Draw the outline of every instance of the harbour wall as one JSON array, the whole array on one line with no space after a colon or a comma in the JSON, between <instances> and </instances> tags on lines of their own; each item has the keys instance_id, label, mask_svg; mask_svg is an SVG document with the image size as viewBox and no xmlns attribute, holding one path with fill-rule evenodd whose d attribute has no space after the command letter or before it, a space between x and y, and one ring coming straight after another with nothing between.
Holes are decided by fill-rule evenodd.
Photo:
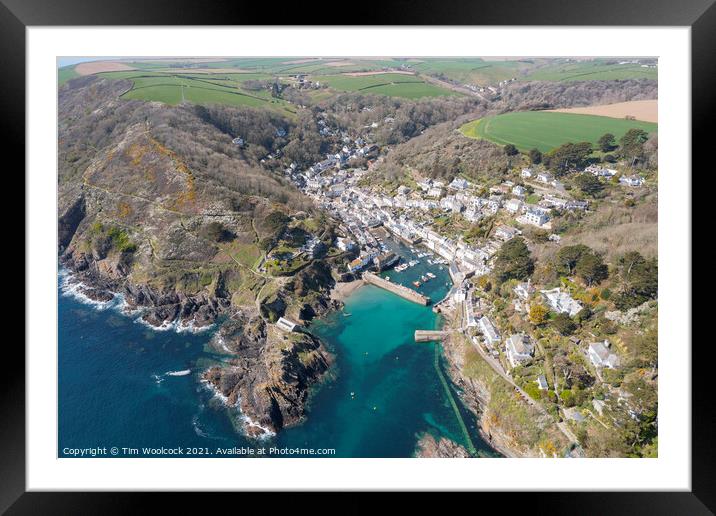
<instances>
[{"instance_id":1,"label":"harbour wall","mask_svg":"<svg viewBox=\"0 0 716 516\"><path fill-rule=\"evenodd\" d=\"M382 278L370 272L365 272L363 275L363 279L367 282L374 285L394 293L410 301L426 306L430 303L430 298L402 285L396 284Z\"/></svg>"}]
</instances>

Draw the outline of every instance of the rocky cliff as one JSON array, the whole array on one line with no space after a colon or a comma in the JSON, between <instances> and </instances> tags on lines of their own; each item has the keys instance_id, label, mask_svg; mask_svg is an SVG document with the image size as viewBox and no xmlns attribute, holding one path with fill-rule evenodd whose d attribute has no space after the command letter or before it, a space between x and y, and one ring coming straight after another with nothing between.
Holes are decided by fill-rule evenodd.
<instances>
[{"instance_id":1,"label":"rocky cliff","mask_svg":"<svg viewBox=\"0 0 716 516\"><path fill-rule=\"evenodd\" d=\"M274 433L301 422L305 415L305 407L309 397L311 387L319 382L325 375L334 359L318 339L307 333L299 332L286 333L267 323L260 317L238 314L231 320L224 324L214 337L216 346L236 354L225 365L213 367L204 373L204 379L212 385L228 400L228 404L238 406L246 419L244 427L248 435L259 436L268 432Z\"/></svg>"},{"instance_id":2,"label":"rocky cliff","mask_svg":"<svg viewBox=\"0 0 716 516\"><path fill-rule=\"evenodd\" d=\"M229 352L226 363L208 370L204 378L242 408L255 434L262 427L274 431L298 423L304 416L309 391L327 372L332 359L319 340L307 333L283 334L272 324L283 314L304 322L335 307L329 296L333 281L328 263L316 258L294 274L279 278L258 270L262 257L261 241L277 237L276 229L266 222L268 214L282 212L290 221L292 213L310 214L314 208L294 187L272 173L254 167L231 142L232 136L198 116L193 107L120 100L126 84L89 77L60 88L59 119L58 251L60 264L71 272L71 281L80 282L79 292L101 302L121 294L129 310L136 310L145 323L158 327L172 325L202 327L226 320L217 334ZM251 113L242 113L243 119L251 120Z\"/></svg>"}]
</instances>

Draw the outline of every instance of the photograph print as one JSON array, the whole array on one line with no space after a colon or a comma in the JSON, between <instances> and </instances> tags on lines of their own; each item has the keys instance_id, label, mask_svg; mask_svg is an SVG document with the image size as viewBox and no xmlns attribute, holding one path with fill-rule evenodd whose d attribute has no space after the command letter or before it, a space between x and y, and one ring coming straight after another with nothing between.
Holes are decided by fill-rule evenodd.
<instances>
[{"instance_id":1,"label":"photograph print","mask_svg":"<svg viewBox=\"0 0 716 516\"><path fill-rule=\"evenodd\" d=\"M58 458L244 457L658 458L658 58L646 56L562 57L289 57L61 57L57 59Z\"/></svg>"}]
</instances>

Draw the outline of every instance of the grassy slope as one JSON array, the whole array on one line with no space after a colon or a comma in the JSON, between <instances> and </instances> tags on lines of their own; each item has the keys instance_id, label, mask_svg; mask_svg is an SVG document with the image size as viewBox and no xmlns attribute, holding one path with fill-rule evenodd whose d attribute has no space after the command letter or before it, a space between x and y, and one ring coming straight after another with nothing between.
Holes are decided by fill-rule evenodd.
<instances>
[{"instance_id":1,"label":"grassy slope","mask_svg":"<svg viewBox=\"0 0 716 516\"><path fill-rule=\"evenodd\" d=\"M267 91L248 91L241 87L242 82L249 80L258 80L269 79L268 75L252 73L242 74L214 74L216 75L182 73L142 72L134 71L130 72L113 72L100 75L111 78L120 78L132 80L133 86L131 90L124 94L122 98L152 101L158 101L173 105L182 101L182 87L184 100L198 104L207 103L217 103L231 105L272 108L285 113L290 112L288 104L279 99L273 99Z\"/></svg>"},{"instance_id":2,"label":"grassy slope","mask_svg":"<svg viewBox=\"0 0 716 516\"><path fill-rule=\"evenodd\" d=\"M466 136L478 139L486 139L501 145L512 143L520 150L527 151L533 147L545 152L564 143L587 141L595 144L604 133L613 133L618 140L630 128L639 128L649 132L657 132L657 124L646 122L621 119L590 115L532 111L526 112L507 113L470 122L462 126L459 130Z\"/></svg>"}]
</instances>

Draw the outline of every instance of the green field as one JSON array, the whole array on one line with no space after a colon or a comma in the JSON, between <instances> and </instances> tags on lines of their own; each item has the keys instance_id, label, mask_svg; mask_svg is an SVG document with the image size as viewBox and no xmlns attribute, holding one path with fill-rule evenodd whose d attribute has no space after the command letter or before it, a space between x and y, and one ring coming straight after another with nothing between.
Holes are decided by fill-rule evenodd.
<instances>
[{"instance_id":1,"label":"green field","mask_svg":"<svg viewBox=\"0 0 716 516\"><path fill-rule=\"evenodd\" d=\"M58 69L58 86L62 85L71 79L80 76L75 70L75 65L70 65Z\"/></svg>"},{"instance_id":2,"label":"green field","mask_svg":"<svg viewBox=\"0 0 716 516\"><path fill-rule=\"evenodd\" d=\"M469 83L484 86L496 83L503 80L519 77L522 70L532 66L532 62L519 60L487 61L481 58L454 58L452 59L427 59L411 64L411 68L422 73L431 74L440 74L462 83Z\"/></svg>"},{"instance_id":3,"label":"green field","mask_svg":"<svg viewBox=\"0 0 716 516\"><path fill-rule=\"evenodd\" d=\"M339 91L345 91L384 95L415 99L413 98L460 95L456 92L427 83L417 76L413 75L392 73L361 76L339 75L312 76L312 79Z\"/></svg>"},{"instance_id":4,"label":"green field","mask_svg":"<svg viewBox=\"0 0 716 516\"><path fill-rule=\"evenodd\" d=\"M132 88L123 94L121 98L149 101L157 101L172 105L185 101L200 104L216 103L239 106L262 107L276 110L285 114L294 114L290 104L280 99L274 99L266 89L255 91L242 88L242 82L249 80L268 80L270 75L256 73L208 74L174 73L150 71L124 71L103 73L98 75L114 79L126 79L132 81Z\"/></svg>"},{"instance_id":5,"label":"green field","mask_svg":"<svg viewBox=\"0 0 716 516\"><path fill-rule=\"evenodd\" d=\"M521 151L528 151L533 148L546 152L567 142L577 143L585 141L596 144L599 138L606 133L612 133L618 139L632 128L639 128L651 133L657 132L657 124L653 123L599 116L541 111L507 113L484 118L467 123L460 128L461 133L468 137L488 140L500 145L513 144Z\"/></svg>"},{"instance_id":6,"label":"green field","mask_svg":"<svg viewBox=\"0 0 716 516\"><path fill-rule=\"evenodd\" d=\"M657 79L658 73L656 68L644 68L637 64L620 64L602 60L552 64L534 71L525 76L523 80L550 81L570 81L603 80L643 79Z\"/></svg>"}]
</instances>

